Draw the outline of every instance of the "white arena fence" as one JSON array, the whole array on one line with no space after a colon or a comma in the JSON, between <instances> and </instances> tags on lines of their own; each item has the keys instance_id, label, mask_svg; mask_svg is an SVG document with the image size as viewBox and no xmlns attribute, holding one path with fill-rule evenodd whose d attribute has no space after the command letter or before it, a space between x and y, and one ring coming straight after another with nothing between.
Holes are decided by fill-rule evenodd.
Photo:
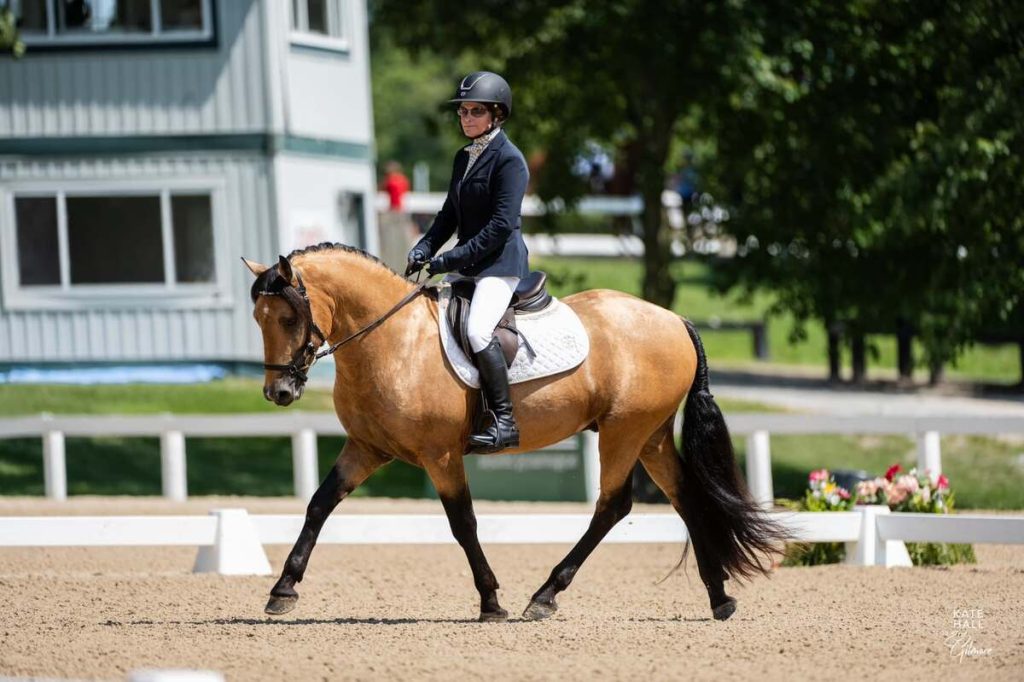
<instances>
[{"instance_id":1,"label":"white arena fence","mask_svg":"<svg viewBox=\"0 0 1024 682\"><path fill-rule=\"evenodd\" d=\"M0 438L40 437L43 443L44 487L47 498L62 500L67 498L65 437L160 437L162 495L177 502L187 499L185 437L291 436L295 496L309 500L319 483L316 435L346 435L344 430L333 413L311 413L293 410L284 413L224 415L66 416L45 415L0 419ZM746 437L746 475L753 497L769 508L773 501L770 434L886 434L910 436L917 441L917 468L936 477L941 473L941 435L994 435L1024 433L1024 417L934 417L797 415L750 413L726 417L731 434ZM583 454L583 467L588 500L595 500L599 489L597 434L586 431L548 449L554 452L579 449Z\"/></svg>"},{"instance_id":2,"label":"white arena fence","mask_svg":"<svg viewBox=\"0 0 1024 682\"><path fill-rule=\"evenodd\" d=\"M262 545L293 543L305 519L300 515L248 515L245 510L215 510L208 516L82 517L0 517L0 547L79 546L198 546L195 571L264 575L271 571ZM42 437L47 496L65 499L64 436L160 436L164 495L174 500L185 500L185 436L264 436L291 434L296 494L308 499L317 485L316 434L345 434L334 415L294 411L277 415L96 417L31 417L0 420L0 437ZM903 541L1024 544L1024 516L965 514L943 515L890 513L887 507L865 506L849 512L774 512L800 542L846 542L848 564L898 566L910 563ZM727 419L732 434L747 436L747 476L753 494L768 507L771 503L770 434L904 434L918 439L918 467L937 476L941 469L940 436L944 434L991 435L1024 432L1023 418L838 417L806 415L744 414ZM347 515L343 511L326 522L319 542L350 544L429 544L454 542L445 515ZM478 520L479 536L484 543L575 543L591 522L588 514L518 515L481 515ZM681 542L687 537L685 527L675 514L633 514L616 526L605 541L616 543ZM597 433L580 433L588 495L596 494L598 475ZM575 447L571 439L553 448Z\"/></svg>"},{"instance_id":3,"label":"white arena fence","mask_svg":"<svg viewBox=\"0 0 1024 682\"><path fill-rule=\"evenodd\" d=\"M228 575L268 575L272 573L263 545L290 545L296 540L305 518L301 515L250 515L243 509L212 510L209 516L11 517L0 518L0 547L199 546L193 570ZM903 540L972 543L1024 544L1024 517L966 514L945 515L892 513L885 506L866 506L850 512L775 512L770 514L790 529L796 540L807 542L845 542L847 564L866 566L910 566L910 561ZM451 544L455 542L445 515L348 515L338 512L324 524L318 544ZM592 517L586 514L484 514L477 517L480 540L486 544L574 544L584 533ZM633 514L622 521L608 534L605 543L682 543L686 538L686 528L676 514Z\"/></svg>"}]
</instances>

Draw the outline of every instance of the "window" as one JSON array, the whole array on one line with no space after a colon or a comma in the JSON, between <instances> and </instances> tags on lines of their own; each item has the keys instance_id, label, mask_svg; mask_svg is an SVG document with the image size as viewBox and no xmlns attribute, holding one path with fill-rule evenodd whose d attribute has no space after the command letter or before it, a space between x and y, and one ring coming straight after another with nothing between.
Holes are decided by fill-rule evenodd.
<instances>
[{"instance_id":1,"label":"window","mask_svg":"<svg viewBox=\"0 0 1024 682\"><path fill-rule=\"evenodd\" d=\"M0 6L9 6L12 10L23 38L28 46L74 46L116 44L145 44L175 42L210 41L213 36L213 0L0 0Z\"/></svg>"},{"instance_id":2,"label":"window","mask_svg":"<svg viewBox=\"0 0 1024 682\"><path fill-rule=\"evenodd\" d=\"M14 271L4 280L5 302L28 307L57 301L119 299L144 296L173 299L192 296L221 297L217 263L216 207L219 189L186 187L143 187L124 189L43 190L15 188L10 196L13 242L5 240L6 251L17 255L2 267Z\"/></svg>"},{"instance_id":3,"label":"window","mask_svg":"<svg viewBox=\"0 0 1024 682\"><path fill-rule=\"evenodd\" d=\"M364 214L364 195L360 193L348 192L340 192L337 203L338 218L343 234L343 240L348 243L354 244L363 249L367 248L366 229Z\"/></svg>"},{"instance_id":4,"label":"window","mask_svg":"<svg viewBox=\"0 0 1024 682\"><path fill-rule=\"evenodd\" d=\"M292 43L297 44L343 51L348 49L343 16L344 0L291 0L291 11Z\"/></svg>"}]
</instances>

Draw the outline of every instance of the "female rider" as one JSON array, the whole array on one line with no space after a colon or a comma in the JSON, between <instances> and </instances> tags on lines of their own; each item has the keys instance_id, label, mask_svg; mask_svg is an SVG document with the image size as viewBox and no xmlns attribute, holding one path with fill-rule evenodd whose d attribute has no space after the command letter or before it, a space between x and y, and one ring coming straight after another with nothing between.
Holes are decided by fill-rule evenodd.
<instances>
[{"instance_id":1,"label":"female rider","mask_svg":"<svg viewBox=\"0 0 1024 682\"><path fill-rule=\"evenodd\" d=\"M508 83L498 74L479 70L463 78L450 102L456 105L462 131L472 142L456 154L448 194L430 229L409 253L409 271L416 271L426 265L430 274L454 271L477 280L468 315L468 338L479 370L482 390L493 416L493 422L481 432L470 436L468 453L490 453L519 445L519 434L510 399L507 368L499 343L492 333L510 302L519 280L528 275L528 251L522 237L520 211L529 176L524 156L508 139L501 127L511 113L512 95ZM438 250L457 231L457 244L446 253L435 255Z\"/></svg>"}]
</instances>

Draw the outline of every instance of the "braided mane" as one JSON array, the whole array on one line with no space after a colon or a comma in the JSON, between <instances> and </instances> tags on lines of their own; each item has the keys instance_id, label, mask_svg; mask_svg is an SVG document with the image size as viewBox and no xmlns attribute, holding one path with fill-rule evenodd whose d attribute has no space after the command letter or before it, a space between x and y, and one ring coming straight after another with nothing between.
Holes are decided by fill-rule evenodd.
<instances>
[{"instance_id":1,"label":"braided mane","mask_svg":"<svg viewBox=\"0 0 1024 682\"><path fill-rule=\"evenodd\" d=\"M300 249L295 249L286 256L290 262L296 257L322 253L341 252L357 255L383 268L397 277L402 277L380 259L360 248L340 243L322 242L317 244L313 244ZM279 292L289 284L280 274L276 266L271 266L254 281L250 292L252 300L255 301L259 294L266 292L275 293Z\"/></svg>"}]
</instances>

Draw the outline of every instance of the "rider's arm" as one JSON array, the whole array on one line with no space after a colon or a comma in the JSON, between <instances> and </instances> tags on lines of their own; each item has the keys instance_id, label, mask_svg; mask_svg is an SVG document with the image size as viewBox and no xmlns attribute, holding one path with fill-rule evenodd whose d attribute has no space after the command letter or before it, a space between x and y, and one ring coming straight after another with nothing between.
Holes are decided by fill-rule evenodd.
<instances>
[{"instance_id":1,"label":"rider's arm","mask_svg":"<svg viewBox=\"0 0 1024 682\"><path fill-rule=\"evenodd\" d=\"M522 202L530 175L523 158L518 155L511 155L501 161L495 170L494 179L496 189L492 198L492 214L490 220L479 233L464 244L456 247L443 254L445 270L457 270L471 265L490 253L503 247L512 231L518 225Z\"/></svg>"}]
</instances>

